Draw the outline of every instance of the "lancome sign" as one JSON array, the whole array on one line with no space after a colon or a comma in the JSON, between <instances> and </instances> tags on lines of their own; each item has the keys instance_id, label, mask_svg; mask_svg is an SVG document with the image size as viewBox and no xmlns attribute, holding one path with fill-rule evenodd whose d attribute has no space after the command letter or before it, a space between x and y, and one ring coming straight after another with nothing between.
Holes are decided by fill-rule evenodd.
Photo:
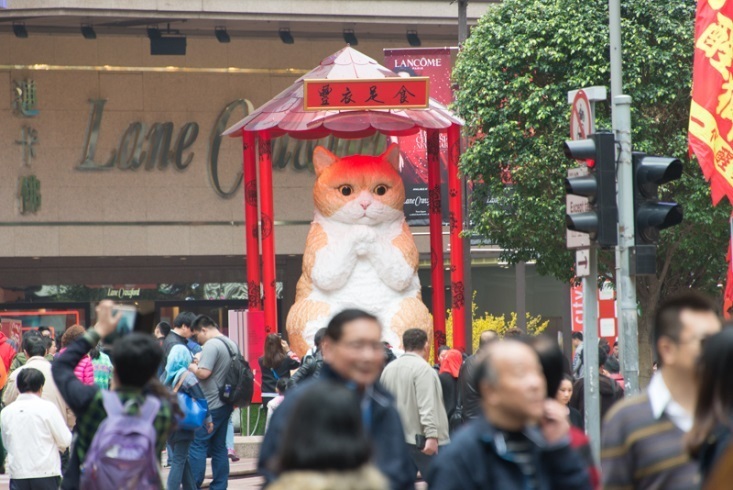
<instances>
[{"instance_id":1,"label":"lancome sign","mask_svg":"<svg viewBox=\"0 0 733 490\"><path fill-rule=\"evenodd\" d=\"M82 171L164 171L171 167L183 172L196 162L196 155L192 148L199 136L201 126L196 122L187 122L177 129L172 122L156 122L148 126L138 121L132 122L120 136L117 147L107 155L99 155L97 149L100 133L104 130L103 119L106 99L92 99L89 119L84 140L82 157L76 169ZM283 136L273 141L273 169L282 170L290 166L297 171L313 171L311 160L312 150L319 144L340 155L360 153L373 155L381 153L386 145L386 139L377 133L374 137L357 140L345 140L329 137L318 140L300 140ZM207 155L207 165L209 180L215 193L223 198L232 198L242 185L242 174L241 169L230 182L221 182L219 171L219 156L223 132L233 122L246 116L254 107L248 99L238 99L227 104L217 118L209 134L209 143Z\"/></svg>"}]
</instances>

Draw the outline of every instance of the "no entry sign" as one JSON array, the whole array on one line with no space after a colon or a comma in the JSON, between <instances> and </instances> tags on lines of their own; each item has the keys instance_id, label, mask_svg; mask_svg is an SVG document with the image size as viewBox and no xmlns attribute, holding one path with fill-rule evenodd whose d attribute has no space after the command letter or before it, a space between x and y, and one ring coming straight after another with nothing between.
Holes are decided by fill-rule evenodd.
<instances>
[{"instance_id":1,"label":"no entry sign","mask_svg":"<svg viewBox=\"0 0 733 490\"><path fill-rule=\"evenodd\" d=\"M578 90L572 102L570 126L570 137L574 140L586 139L593 131L593 121L591 105L586 93L582 90Z\"/></svg>"}]
</instances>

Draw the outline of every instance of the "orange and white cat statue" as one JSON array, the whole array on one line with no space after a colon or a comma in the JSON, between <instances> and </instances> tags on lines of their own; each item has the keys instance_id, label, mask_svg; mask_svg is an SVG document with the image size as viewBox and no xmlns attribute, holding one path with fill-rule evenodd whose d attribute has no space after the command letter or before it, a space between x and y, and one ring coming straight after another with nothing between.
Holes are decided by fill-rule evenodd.
<instances>
[{"instance_id":1,"label":"orange and white cat statue","mask_svg":"<svg viewBox=\"0 0 733 490\"><path fill-rule=\"evenodd\" d=\"M305 246L302 275L297 285L296 300L287 317L287 329L291 347L301 357L313 343L315 332L327 324L332 316L346 308L358 308L377 316L383 327L383 339L394 347L402 348L402 333L409 328L424 328L432 340L432 323L430 313L422 301L420 284L417 272L419 254L404 216L403 207L406 192L398 170L399 148L393 143L381 156L356 155L340 158L323 147L315 148L313 157L316 179L314 190L315 213Z\"/></svg>"}]
</instances>

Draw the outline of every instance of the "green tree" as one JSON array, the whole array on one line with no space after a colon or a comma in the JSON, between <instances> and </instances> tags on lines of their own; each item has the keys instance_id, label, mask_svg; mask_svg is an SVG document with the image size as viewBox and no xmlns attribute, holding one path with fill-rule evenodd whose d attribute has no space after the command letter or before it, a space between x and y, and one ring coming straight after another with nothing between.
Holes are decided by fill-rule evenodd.
<instances>
[{"instance_id":1,"label":"green tree","mask_svg":"<svg viewBox=\"0 0 733 490\"><path fill-rule=\"evenodd\" d=\"M566 92L581 87L610 84L608 0L507 0L489 10L472 32L460 54L454 75L459 88L455 105L466 122L471 143L462 158L461 168L476 184L471 217L477 230L503 248L503 259L512 262L536 260L538 271L564 281L572 278L573 256L565 247L565 209L563 179L568 168L576 165L562 155L562 143L568 138L570 113ZM648 340L650 315L660 298L690 287L717 295L725 277L729 203L712 208L709 190L696 161L687 158L687 131L690 103L695 0L622 0L622 20L624 93L632 96L633 150L682 158L685 168L683 179L666 187L663 197L683 204L685 216L683 224L661 233L656 277L638 277L637 291L642 317L639 332L642 376L650 371L651 351ZM597 128L611 128L609 104L597 104ZM599 259L601 274L613 277L613 254L605 251Z\"/></svg>"}]
</instances>

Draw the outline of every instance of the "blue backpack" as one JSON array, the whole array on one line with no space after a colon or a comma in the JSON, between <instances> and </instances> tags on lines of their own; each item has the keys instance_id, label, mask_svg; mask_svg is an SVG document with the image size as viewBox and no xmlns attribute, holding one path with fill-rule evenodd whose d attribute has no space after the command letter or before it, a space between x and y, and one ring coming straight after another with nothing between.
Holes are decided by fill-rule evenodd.
<instances>
[{"instance_id":1,"label":"blue backpack","mask_svg":"<svg viewBox=\"0 0 733 490\"><path fill-rule=\"evenodd\" d=\"M117 393L102 390L103 405L108 417L99 426L86 455L82 470L80 485L81 490L107 490L114 489L157 490L162 488L156 452L156 431L153 424L161 404L160 399L147 395L138 415L127 415Z\"/></svg>"}]
</instances>

